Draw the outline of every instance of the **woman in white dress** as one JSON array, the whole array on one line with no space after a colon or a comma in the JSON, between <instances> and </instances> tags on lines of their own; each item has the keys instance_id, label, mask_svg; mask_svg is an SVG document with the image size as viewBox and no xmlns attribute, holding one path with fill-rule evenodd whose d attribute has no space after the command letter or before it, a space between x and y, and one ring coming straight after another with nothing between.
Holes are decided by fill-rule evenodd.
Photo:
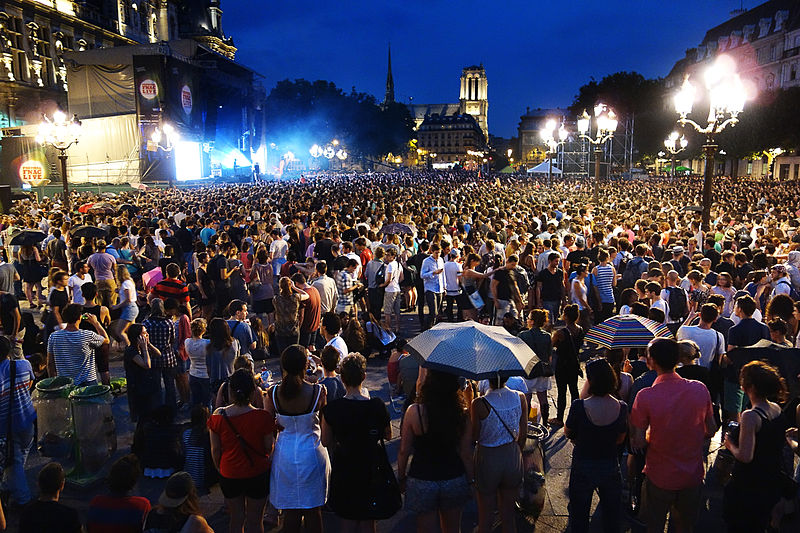
<instances>
[{"instance_id":1,"label":"woman in white dress","mask_svg":"<svg viewBox=\"0 0 800 533\"><path fill-rule=\"evenodd\" d=\"M299 345L291 345L281 354L281 366L283 370L282 383L271 388L265 401L265 409L275 415L279 430L272 458L270 490L270 500L273 506L284 513L284 532L300 532L304 521L306 533L322 532L322 516L321 509L327 500L330 465L328 453L321 443L320 410L326 403L326 387L304 381L308 360L307 350Z\"/></svg>"}]
</instances>

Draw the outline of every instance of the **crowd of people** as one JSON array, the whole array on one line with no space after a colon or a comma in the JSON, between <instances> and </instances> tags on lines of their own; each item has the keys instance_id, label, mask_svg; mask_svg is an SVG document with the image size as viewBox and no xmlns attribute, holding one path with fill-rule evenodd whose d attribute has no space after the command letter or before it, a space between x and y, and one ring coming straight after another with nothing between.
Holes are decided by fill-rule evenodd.
<instances>
[{"instance_id":1,"label":"crowd of people","mask_svg":"<svg viewBox=\"0 0 800 533\"><path fill-rule=\"evenodd\" d=\"M624 507L650 531L663 531L668 516L676 531L690 531L698 515L711 440L722 426L720 452L733 465L720 518L730 531L765 531L795 511L798 497L792 452L798 453L798 376L759 360L742 364L735 351L755 345L788 350L800 347L800 195L792 183L718 179L711 228L702 228L696 208L701 184L693 179L608 180L600 185L600 203L593 204L588 182L564 177L549 185L534 177L432 172L310 174L297 180L72 196L74 210L66 213L57 198L19 200L0 220L0 440L8 450L3 475L3 507L20 510L20 531L80 531L81 519L58 501L65 475L57 462L41 469L36 501L25 480L25 461L35 448L35 413L29 391L42 377L65 376L77 386L111 382L111 360L123 359L130 419L137 425L131 454L115 462L109 476L110 494L93 499L84 521L87 531L211 531L198 506L198 496L218 484L226 503L230 532L259 531L281 523L284 531L322 531L324 508L338 516L343 531L368 531L403 507L415 516L417 531L460 531L463 506L476 498L480 533L489 532L498 515L504 532L516 531L515 504L523 483L523 455L530 423L544 423L574 442L568 506L572 531L588 531L593 491L598 490L604 532L621 530ZM473 381L424 367L404 348L409 335L441 323L467 320L500 326L529 344L540 360L529 376ZM590 327L620 313L665 324L675 338L657 338L648 347L600 350L583 340ZM396 474L383 443L394 438L388 406L366 389L367 361L385 361L390 389L402 416ZM130 494L140 475L167 480L157 506ZM43 233L39 241L12 244L20 229ZM261 361L279 359L281 375L273 375ZM549 392L556 387L552 418Z\"/></svg>"}]
</instances>

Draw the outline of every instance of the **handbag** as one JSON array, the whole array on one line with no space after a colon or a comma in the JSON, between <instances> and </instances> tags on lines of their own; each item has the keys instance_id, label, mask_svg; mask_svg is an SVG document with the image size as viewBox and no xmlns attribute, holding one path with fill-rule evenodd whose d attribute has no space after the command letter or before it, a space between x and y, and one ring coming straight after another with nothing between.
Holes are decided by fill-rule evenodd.
<instances>
[{"instance_id":1,"label":"handbag","mask_svg":"<svg viewBox=\"0 0 800 533\"><path fill-rule=\"evenodd\" d=\"M484 307L485 303L478 290L476 290L468 294L469 299L471 303L475 309L480 309Z\"/></svg>"}]
</instances>

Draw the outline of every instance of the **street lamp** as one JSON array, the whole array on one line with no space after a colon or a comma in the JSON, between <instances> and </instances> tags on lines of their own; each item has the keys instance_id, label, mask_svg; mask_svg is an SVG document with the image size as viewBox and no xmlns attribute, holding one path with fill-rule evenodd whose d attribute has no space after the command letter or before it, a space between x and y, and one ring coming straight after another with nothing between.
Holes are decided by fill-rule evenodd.
<instances>
[{"instance_id":1,"label":"street lamp","mask_svg":"<svg viewBox=\"0 0 800 533\"><path fill-rule=\"evenodd\" d=\"M676 164L676 154L677 154L685 150L688 144L688 140L682 135L675 131L673 131L668 138L664 140L664 145L667 151L671 154L672 160L671 171L673 180L675 178L676 172L675 166Z\"/></svg>"},{"instance_id":2,"label":"street lamp","mask_svg":"<svg viewBox=\"0 0 800 533\"><path fill-rule=\"evenodd\" d=\"M596 205L599 201L598 183L600 178L600 167L603 154L602 149L602 145L613 137L615 130L617 129L618 121L614 112L610 107L602 103L597 103L594 108L594 119L596 130L594 137L591 134L591 118L585 110L577 122L581 138L588 140L591 144L595 146L595 177L593 189L593 200Z\"/></svg>"},{"instance_id":3,"label":"street lamp","mask_svg":"<svg viewBox=\"0 0 800 533\"><path fill-rule=\"evenodd\" d=\"M540 135L547 148L548 160L548 185L552 184L552 160L554 155L557 154L558 147L566 142L568 135L563 123L559 127L553 118L546 121L545 126L541 128Z\"/></svg>"},{"instance_id":4,"label":"street lamp","mask_svg":"<svg viewBox=\"0 0 800 533\"><path fill-rule=\"evenodd\" d=\"M51 120L44 114L43 119L39 126L36 142L40 144L49 144L59 151L59 158L61 165L61 169L64 201L63 202L65 212L68 212L70 208L69 189L67 177L67 156L66 152L69 147L78 142L81 132L81 123L75 114L69 119L67 114L61 111L56 111Z\"/></svg>"},{"instance_id":5,"label":"street lamp","mask_svg":"<svg viewBox=\"0 0 800 533\"><path fill-rule=\"evenodd\" d=\"M703 75L709 101L709 110L706 126L702 126L696 122L688 118L697 96L697 88L691 84L687 75L680 90L674 97L674 107L680 117L677 122L682 126L689 124L697 131L707 137L703 147L706 160L703 188L702 222L705 230L710 229L711 198L713 182L713 161L718 147L714 138L729 125L734 126L738 121L738 115L742 112L746 97L746 91L741 79L736 71L736 63L728 56L720 54Z\"/></svg>"}]
</instances>

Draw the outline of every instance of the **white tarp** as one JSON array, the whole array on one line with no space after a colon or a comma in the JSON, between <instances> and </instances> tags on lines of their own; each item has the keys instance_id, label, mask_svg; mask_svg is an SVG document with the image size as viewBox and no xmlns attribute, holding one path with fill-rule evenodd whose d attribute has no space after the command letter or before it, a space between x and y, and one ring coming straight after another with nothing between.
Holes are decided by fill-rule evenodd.
<instances>
[{"instance_id":1,"label":"white tarp","mask_svg":"<svg viewBox=\"0 0 800 533\"><path fill-rule=\"evenodd\" d=\"M135 114L83 119L82 123L80 141L68 148L68 170L70 182L79 183L136 183L140 181L139 161L139 133Z\"/></svg>"},{"instance_id":2,"label":"white tarp","mask_svg":"<svg viewBox=\"0 0 800 533\"><path fill-rule=\"evenodd\" d=\"M527 173L535 173L548 174L550 171L550 163L547 159L534 167L527 170ZM552 165L552 174L560 174L563 172L554 165Z\"/></svg>"}]
</instances>

